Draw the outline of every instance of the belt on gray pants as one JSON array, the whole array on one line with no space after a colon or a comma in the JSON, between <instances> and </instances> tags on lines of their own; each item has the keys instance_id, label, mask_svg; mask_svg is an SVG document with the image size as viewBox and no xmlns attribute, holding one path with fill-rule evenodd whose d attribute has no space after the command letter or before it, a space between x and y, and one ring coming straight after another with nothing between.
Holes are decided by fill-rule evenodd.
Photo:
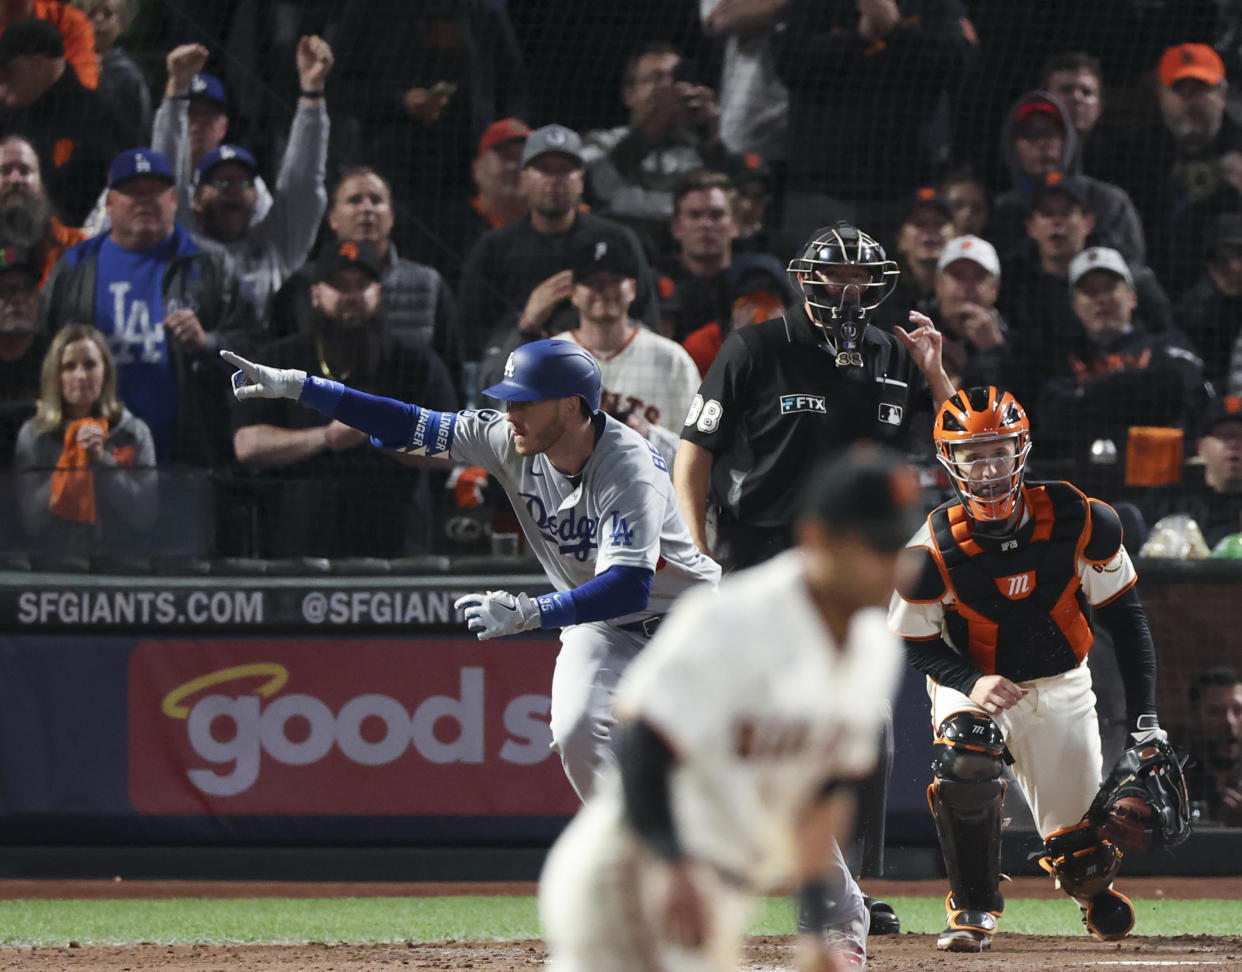
<instances>
[{"instance_id":1,"label":"belt on gray pants","mask_svg":"<svg viewBox=\"0 0 1242 972\"><path fill-rule=\"evenodd\" d=\"M664 620L664 615L659 615L637 621L614 625L617 629L628 632L641 634L649 638L653 636L660 624Z\"/></svg>"}]
</instances>

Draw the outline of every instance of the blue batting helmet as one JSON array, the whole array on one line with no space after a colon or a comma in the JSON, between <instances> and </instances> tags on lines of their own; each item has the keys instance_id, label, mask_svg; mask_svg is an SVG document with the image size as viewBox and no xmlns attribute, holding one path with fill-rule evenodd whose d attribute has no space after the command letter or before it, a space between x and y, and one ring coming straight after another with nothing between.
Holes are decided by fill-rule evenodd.
<instances>
[{"instance_id":1,"label":"blue batting helmet","mask_svg":"<svg viewBox=\"0 0 1242 972\"><path fill-rule=\"evenodd\" d=\"M506 401L534 401L573 396L581 397L592 411L598 411L601 394L601 372L592 354L572 340L544 339L523 345L512 351L506 362L502 381L483 390L484 395Z\"/></svg>"}]
</instances>

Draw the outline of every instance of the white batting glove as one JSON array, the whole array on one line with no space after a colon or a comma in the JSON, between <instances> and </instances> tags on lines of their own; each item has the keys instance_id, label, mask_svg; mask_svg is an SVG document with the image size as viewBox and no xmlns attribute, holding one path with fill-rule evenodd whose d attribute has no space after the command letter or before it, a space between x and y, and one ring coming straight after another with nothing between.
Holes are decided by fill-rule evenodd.
<instances>
[{"instance_id":1,"label":"white batting glove","mask_svg":"<svg viewBox=\"0 0 1242 972\"><path fill-rule=\"evenodd\" d=\"M513 594L503 591L489 591L482 593L474 593L462 596L454 604L455 609L463 612L469 630L475 632L480 641L530 630L541 627L541 616L539 607L535 600L524 593Z\"/></svg>"},{"instance_id":2,"label":"white batting glove","mask_svg":"<svg viewBox=\"0 0 1242 972\"><path fill-rule=\"evenodd\" d=\"M272 399L277 398L299 399L307 376L305 371L293 369L279 369L253 363L228 350L221 350L220 355L225 361L240 369L232 374L232 384L235 397L239 400L258 398Z\"/></svg>"},{"instance_id":3,"label":"white batting glove","mask_svg":"<svg viewBox=\"0 0 1242 972\"><path fill-rule=\"evenodd\" d=\"M1156 713L1140 715L1137 719L1135 729L1130 732L1131 746L1140 746L1155 743L1167 743L1168 739L1167 733L1159 726Z\"/></svg>"}]
</instances>

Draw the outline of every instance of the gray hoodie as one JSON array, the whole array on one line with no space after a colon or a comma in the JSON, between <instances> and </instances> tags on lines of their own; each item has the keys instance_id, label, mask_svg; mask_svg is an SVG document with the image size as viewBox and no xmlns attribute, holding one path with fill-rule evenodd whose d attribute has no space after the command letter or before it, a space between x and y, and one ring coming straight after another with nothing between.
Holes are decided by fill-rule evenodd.
<instances>
[{"instance_id":1,"label":"gray hoodie","mask_svg":"<svg viewBox=\"0 0 1242 972\"><path fill-rule=\"evenodd\" d=\"M1014 125L1017 114L1023 106L1036 101L1045 102L1053 108L1064 132L1062 158L1059 170L1069 175L1075 170L1078 138L1063 103L1047 91L1032 91L1023 96L1012 106L1002 130L1002 154L1009 168L1014 188L1002 194L995 200L987 236L1004 259L1020 254L1028 239L1025 228L1034 182L1019 166L1015 144ZM1112 247L1117 250L1132 264L1146 264L1146 251L1144 233L1140 218L1130 197L1121 187L1078 173L1073 173L1084 189L1088 208L1096 223L1087 244Z\"/></svg>"}]
</instances>

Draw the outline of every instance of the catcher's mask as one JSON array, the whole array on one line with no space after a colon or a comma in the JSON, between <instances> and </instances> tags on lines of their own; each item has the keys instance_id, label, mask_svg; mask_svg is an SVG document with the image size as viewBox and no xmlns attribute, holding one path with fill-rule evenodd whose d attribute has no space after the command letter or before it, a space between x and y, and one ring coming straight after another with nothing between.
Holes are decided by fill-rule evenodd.
<instances>
[{"instance_id":1,"label":"catcher's mask","mask_svg":"<svg viewBox=\"0 0 1242 972\"><path fill-rule=\"evenodd\" d=\"M795 285L803 295L811 321L823 334L827 347L836 357L837 366L862 366L861 342L869 313L891 294L896 285L899 273L896 263L888 259L882 246L873 238L848 223L838 222L835 226L818 229L804 246L800 254L790 261L787 269Z\"/></svg>"},{"instance_id":2,"label":"catcher's mask","mask_svg":"<svg viewBox=\"0 0 1242 972\"><path fill-rule=\"evenodd\" d=\"M961 502L972 519L989 522L1004 521L1015 511L1023 482L1026 460L1031 446L1029 421L1022 407L1010 393L991 386L979 386L957 392L944 403L936 417L933 433L938 459L946 470Z\"/></svg>"}]
</instances>

